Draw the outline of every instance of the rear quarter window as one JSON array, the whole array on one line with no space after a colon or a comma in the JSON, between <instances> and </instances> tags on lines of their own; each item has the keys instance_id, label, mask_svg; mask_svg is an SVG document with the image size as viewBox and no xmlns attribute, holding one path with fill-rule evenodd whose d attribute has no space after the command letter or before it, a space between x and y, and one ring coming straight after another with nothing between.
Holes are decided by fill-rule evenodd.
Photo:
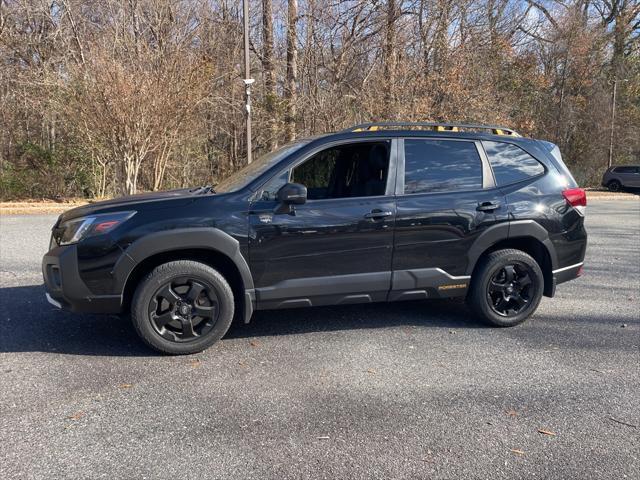
<instances>
[{"instance_id":1,"label":"rear quarter window","mask_svg":"<svg viewBox=\"0 0 640 480\"><path fill-rule=\"evenodd\" d=\"M545 170L543 165L522 149L515 145L501 142L483 141L482 143L493 171L498 186L514 183L543 174Z\"/></svg>"},{"instance_id":2,"label":"rear quarter window","mask_svg":"<svg viewBox=\"0 0 640 480\"><path fill-rule=\"evenodd\" d=\"M441 192L481 189L483 184L482 163L474 142L466 141L434 140L428 139L404 139L405 151L405 194Z\"/></svg>"}]
</instances>

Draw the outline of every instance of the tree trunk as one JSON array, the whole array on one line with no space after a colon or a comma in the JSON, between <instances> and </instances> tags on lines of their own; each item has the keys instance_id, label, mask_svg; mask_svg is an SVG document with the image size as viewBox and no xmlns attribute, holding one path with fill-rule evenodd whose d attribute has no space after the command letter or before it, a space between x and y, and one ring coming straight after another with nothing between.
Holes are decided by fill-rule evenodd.
<instances>
[{"instance_id":1,"label":"tree trunk","mask_svg":"<svg viewBox=\"0 0 640 480\"><path fill-rule=\"evenodd\" d=\"M296 134L296 118L297 84L297 59L296 28L298 12L298 7L297 0L288 0L287 44L287 64L285 93L286 103L285 126L285 134L287 142L294 141Z\"/></svg>"},{"instance_id":2,"label":"tree trunk","mask_svg":"<svg viewBox=\"0 0 640 480\"><path fill-rule=\"evenodd\" d=\"M385 37L382 54L384 80L383 101L383 116L390 121L394 115L395 104L394 100L395 88L396 62L396 28L395 24L397 17L397 8L395 0L388 0L387 6L385 32Z\"/></svg>"},{"instance_id":3,"label":"tree trunk","mask_svg":"<svg viewBox=\"0 0 640 480\"><path fill-rule=\"evenodd\" d=\"M266 144L267 150L273 150L277 145L276 101L277 101L274 76L274 58L273 19L272 4L272 0L263 0L263 47L262 64L264 73L266 114L268 119L268 131Z\"/></svg>"}]
</instances>

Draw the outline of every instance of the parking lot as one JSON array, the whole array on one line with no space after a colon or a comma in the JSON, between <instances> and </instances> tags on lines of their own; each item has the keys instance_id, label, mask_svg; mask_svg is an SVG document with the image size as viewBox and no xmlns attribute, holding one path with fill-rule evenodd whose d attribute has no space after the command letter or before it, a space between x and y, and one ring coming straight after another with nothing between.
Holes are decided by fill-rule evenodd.
<instances>
[{"instance_id":1,"label":"parking lot","mask_svg":"<svg viewBox=\"0 0 640 480\"><path fill-rule=\"evenodd\" d=\"M587 226L590 236L584 277L559 287L556 299L544 299L535 318L513 329L490 329L477 322L459 301L432 301L258 312L250 325L235 325L223 341L201 354L183 357L160 357L141 345L129 323L117 317L79 316L55 310L45 302L39 266L55 216L0 216L0 381L0 478L260 478L444 478L639 478L640 469L640 200L600 200L587 207Z\"/></svg>"}]
</instances>

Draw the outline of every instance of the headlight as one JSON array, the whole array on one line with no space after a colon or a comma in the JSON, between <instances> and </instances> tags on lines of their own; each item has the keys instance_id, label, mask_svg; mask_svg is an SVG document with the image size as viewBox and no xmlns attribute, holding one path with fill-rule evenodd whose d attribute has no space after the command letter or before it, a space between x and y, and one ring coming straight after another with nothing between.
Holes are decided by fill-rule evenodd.
<instances>
[{"instance_id":1,"label":"headlight","mask_svg":"<svg viewBox=\"0 0 640 480\"><path fill-rule=\"evenodd\" d=\"M59 241L59 245L65 245L72 244L89 237L110 232L118 226L133 216L137 212L131 211L125 212L118 212L81 217L64 222L60 227L62 231Z\"/></svg>"}]
</instances>

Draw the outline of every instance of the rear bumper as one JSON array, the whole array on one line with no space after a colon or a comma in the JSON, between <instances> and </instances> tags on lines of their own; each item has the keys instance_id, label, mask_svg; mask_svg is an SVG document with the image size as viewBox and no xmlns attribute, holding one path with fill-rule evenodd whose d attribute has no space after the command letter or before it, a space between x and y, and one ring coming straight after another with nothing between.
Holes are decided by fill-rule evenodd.
<instances>
[{"instance_id":1,"label":"rear bumper","mask_svg":"<svg viewBox=\"0 0 640 480\"><path fill-rule=\"evenodd\" d=\"M553 271L554 278L556 278L558 284L574 279L578 277L582 274L582 268L585 262L580 262L573 265L557 269Z\"/></svg>"},{"instance_id":2,"label":"rear bumper","mask_svg":"<svg viewBox=\"0 0 640 480\"><path fill-rule=\"evenodd\" d=\"M108 314L121 313L121 295L94 295L82 280L79 274L76 245L69 245L54 248L43 257L42 266L43 277L47 294L47 301L58 308L80 313L103 313Z\"/></svg>"},{"instance_id":3,"label":"rear bumper","mask_svg":"<svg viewBox=\"0 0 640 480\"><path fill-rule=\"evenodd\" d=\"M565 267L557 269L553 271L553 278L552 293L548 296L553 297L555 294L556 286L563 283L577 278L581 276L584 262L581 262Z\"/></svg>"}]
</instances>

